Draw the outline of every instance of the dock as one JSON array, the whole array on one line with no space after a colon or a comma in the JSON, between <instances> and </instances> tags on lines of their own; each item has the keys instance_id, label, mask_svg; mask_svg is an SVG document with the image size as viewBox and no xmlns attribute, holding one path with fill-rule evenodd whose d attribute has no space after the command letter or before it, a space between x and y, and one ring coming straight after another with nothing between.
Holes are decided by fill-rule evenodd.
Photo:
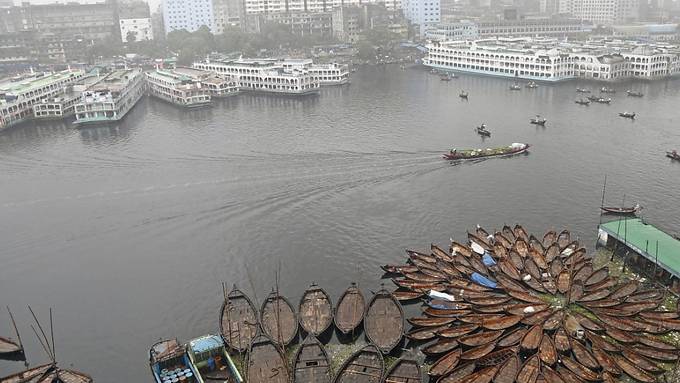
<instances>
[{"instance_id":1,"label":"dock","mask_svg":"<svg viewBox=\"0 0 680 383\"><path fill-rule=\"evenodd\" d=\"M668 286L676 295L680 293L680 241L669 234L640 218L629 218L600 224L598 228L598 242L612 249L624 248L635 255L627 261L645 271L654 270L650 275L655 282Z\"/></svg>"}]
</instances>

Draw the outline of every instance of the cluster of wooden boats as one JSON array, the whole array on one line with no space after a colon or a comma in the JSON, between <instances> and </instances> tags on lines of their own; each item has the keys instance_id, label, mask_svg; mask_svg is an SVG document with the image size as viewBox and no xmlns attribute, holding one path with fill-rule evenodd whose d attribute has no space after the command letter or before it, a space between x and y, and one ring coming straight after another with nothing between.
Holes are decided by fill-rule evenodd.
<instances>
[{"instance_id":1,"label":"cluster of wooden boats","mask_svg":"<svg viewBox=\"0 0 680 383\"><path fill-rule=\"evenodd\" d=\"M465 149L461 150L453 148L447 153L443 154L444 159L452 161L475 160L493 157L500 157L511 156L526 153L530 147L530 144L522 143L514 143L508 146L494 148L480 149Z\"/></svg>"},{"instance_id":2,"label":"cluster of wooden boats","mask_svg":"<svg viewBox=\"0 0 680 383\"><path fill-rule=\"evenodd\" d=\"M678 362L678 349L659 336L680 329L679 312L662 309L664 292L644 286L640 281L621 279L611 276L607 267L597 268L586 251L569 231L549 231L541 237L530 235L520 224L490 233L480 227L469 233L466 244L452 241L447 250L432 244L429 252L408 251L407 263L382 267L398 288L393 294L402 301L424 301L422 315L407 319L414 326L405 336L421 345L421 350L434 361L428 373L439 382L494 383L576 382L616 382L630 378L635 381L653 383L664 370L662 364Z\"/></svg>"},{"instance_id":3,"label":"cluster of wooden boats","mask_svg":"<svg viewBox=\"0 0 680 383\"><path fill-rule=\"evenodd\" d=\"M225 296L220 316L220 336L209 336L196 339L182 346L175 340L168 340L157 343L150 350L151 369L157 383L165 383L164 378L178 373L193 377L188 382L204 383L209 381L262 383L267 382L283 383L292 382L304 383L343 382L362 383L400 382L404 380L384 380L390 377L395 378L409 376L409 382L420 382L420 367L413 359L404 358L385 374L383 355L391 352L403 339L405 325L403 309L398 299L385 289L376 292L368 302L357 285L353 284L343 293L334 308L329 294L316 284L312 284L304 293L300 300L296 310L288 299L274 291L268 295L258 311L249 297L235 286ZM362 331L361 325L370 344L350 357L336 373L332 374L330 361L320 337L335 327L340 336L353 338ZM306 336L296 352L293 365L289 366L285 354L285 348L297 340L299 327ZM245 355L247 360L242 377L230 356L229 351Z\"/></svg>"}]
</instances>

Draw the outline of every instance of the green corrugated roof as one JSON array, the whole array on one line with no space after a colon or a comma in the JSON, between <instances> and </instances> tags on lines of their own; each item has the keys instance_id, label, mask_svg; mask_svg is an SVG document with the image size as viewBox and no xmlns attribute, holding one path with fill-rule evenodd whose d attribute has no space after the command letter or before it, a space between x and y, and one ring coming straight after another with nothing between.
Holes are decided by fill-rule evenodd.
<instances>
[{"instance_id":1,"label":"green corrugated roof","mask_svg":"<svg viewBox=\"0 0 680 383\"><path fill-rule=\"evenodd\" d=\"M604 230L609 234L630 247L653 262L657 260L657 240L658 242L658 264L675 276L680 277L680 241L676 239L652 225L644 222L640 218L631 219L617 220L600 225L600 228Z\"/></svg>"}]
</instances>

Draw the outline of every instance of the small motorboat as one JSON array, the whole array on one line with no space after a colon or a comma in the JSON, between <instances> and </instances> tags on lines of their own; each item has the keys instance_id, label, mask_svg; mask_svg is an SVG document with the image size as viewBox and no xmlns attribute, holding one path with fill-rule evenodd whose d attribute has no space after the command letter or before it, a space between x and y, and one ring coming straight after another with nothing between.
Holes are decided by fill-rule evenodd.
<instances>
[{"instance_id":1,"label":"small motorboat","mask_svg":"<svg viewBox=\"0 0 680 383\"><path fill-rule=\"evenodd\" d=\"M628 96L635 97L643 97L643 93L642 93L638 91L627 90L626 92Z\"/></svg>"},{"instance_id":2,"label":"small motorboat","mask_svg":"<svg viewBox=\"0 0 680 383\"><path fill-rule=\"evenodd\" d=\"M466 99L467 101L468 97L468 93L464 91L462 91L459 95L459 97L462 99Z\"/></svg>"},{"instance_id":3,"label":"small motorboat","mask_svg":"<svg viewBox=\"0 0 680 383\"><path fill-rule=\"evenodd\" d=\"M530 119L530 123L533 124L537 125L544 126L547 121L548 120L539 116L541 115L536 115L536 117Z\"/></svg>"},{"instance_id":4,"label":"small motorboat","mask_svg":"<svg viewBox=\"0 0 680 383\"><path fill-rule=\"evenodd\" d=\"M610 104L612 100L610 99L612 98L606 98L608 99L603 98L599 97L601 98L596 98L598 99L594 101L601 104Z\"/></svg>"},{"instance_id":5,"label":"small motorboat","mask_svg":"<svg viewBox=\"0 0 680 383\"><path fill-rule=\"evenodd\" d=\"M222 382L236 382L238 383L245 382L233 360L227 351L227 345L220 336L214 335L207 335L189 341L186 347L186 354L189 361L193 376L198 383L221 381ZM172 377L172 372L168 373ZM172 370L168 367L168 371Z\"/></svg>"},{"instance_id":6,"label":"small motorboat","mask_svg":"<svg viewBox=\"0 0 680 383\"><path fill-rule=\"evenodd\" d=\"M575 101L576 104L587 106L591 103L591 101L587 99L585 100L581 98L581 99Z\"/></svg>"},{"instance_id":7,"label":"small motorboat","mask_svg":"<svg viewBox=\"0 0 680 383\"><path fill-rule=\"evenodd\" d=\"M605 87L602 87L600 90L601 93L605 93L612 94L617 92L614 89Z\"/></svg>"},{"instance_id":8,"label":"small motorboat","mask_svg":"<svg viewBox=\"0 0 680 383\"><path fill-rule=\"evenodd\" d=\"M669 152L666 152L666 156L672 159L672 160L676 160L680 161L680 154L676 151L678 150L673 150Z\"/></svg>"},{"instance_id":9,"label":"small motorboat","mask_svg":"<svg viewBox=\"0 0 680 383\"><path fill-rule=\"evenodd\" d=\"M488 130L487 129L485 124L483 124L476 128L475 128L477 133L482 136L486 137L490 137L491 136L491 132Z\"/></svg>"},{"instance_id":10,"label":"small motorboat","mask_svg":"<svg viewBox=\"0 0 680 383\"><path fill-rule=\"evenodd\" d=\"M527 152L531 145L524 143L514 143L510 145L496 148L480 149L468 149L464 150L452 149L443 155L444 159L453 161L456 160L472 160L491 157L511 156Z\"/></svg>"},{"instance_id":11,"label":"small motorboat","mask_svg":"<svg viewBox=\"0 0 680 383\"><path fill-rule=\"evenodd\" d=\"M509 88L510 90L517 91L521 90L521 86L518 84L516 83L512 85Z\"/></svg>"},{"instance_id":12,"label":"small motorboat","mask_svg":"<svg viewBox=\"0 0 680 383\"><path fill-rule=\"evenodd\" d=\"M588 89L584 88L576 88L576 91L579 93L590 93L592 92Z\"/></svg>"},{"instance_id":13,"label":"small motorboat","mask_svg":"<svg viewBox=\"0 0 680 383\"><path fill-rule=\"evenodd\" d=\"M449 74L445 74L447 75L442 75L440 78L441 81L450 81L454 78L453 75Z\"/></svg>"},{"instance_id":14,"label":"small motorboat","mask_svg":"<svg viewBox=\"0 0 680 383\"><path fill-rule=\"evenodd\" d=\"M641 205L637 204L632 207L607 207L605 206L601 207L602 213L604 214L627 215L634 215L643 209Z\"/></svg>"},{"instance_id":15,"label":"small motorboat","mask_svg":"<svg viewBox=\"0 0 680 383\"><path fill-rule=\"evenodd\" d=\"M527 88L532 89L537 88L538 86L534 81L530 81L526 86Z\"/></svg>"},{"instance_id":16,"label":"small motorboat","mask_svg":"<svg viewBox=\"0 0 680 383\"><path fill-rule=\"evenodd\" d=\"M636 113L632 112L623 112L618 114L620 115L618 116L625 118L634 119L636 115Z\"/></svg>"}]
</instances>

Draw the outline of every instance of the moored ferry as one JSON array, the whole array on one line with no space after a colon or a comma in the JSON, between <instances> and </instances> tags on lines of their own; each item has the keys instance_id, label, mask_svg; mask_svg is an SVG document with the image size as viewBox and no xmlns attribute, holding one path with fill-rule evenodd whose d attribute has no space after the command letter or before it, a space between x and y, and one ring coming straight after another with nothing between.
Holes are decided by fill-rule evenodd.
<instances>
[{"instance_id":1,"label":"moored ferry","mask_svg":"<svg viewBox=\"0 0 680 383\"><path fill-rule=\"evenodd\" d=\"M314 64L311 59L286 59L282 61L283 69L289 69L306 70L323 86L340 85L349 84L350 80L349 75L349 65L337 63L318 64Z\"/></svg>"},{"instance_id":2,"label":"moored ferry","mask_svg":"<svg viewBox=\"0 0 680 383\"><path fill-rule=\"evenodd\" d=\"M84 78L80 81L63 89L63 92L54 97L48 97L33 105L33 113L35 119L59 119L71 117L75 114L75 106L81 99L82 93L100 81L103 77L91 75Z\"/></svg>"},{"instance_id":3,"label":"moored ferry","mask_svg":"<svg viewBox=\"0 0 680 383\"><path fill-rule=\"evenodd\" d=\"M514 143L510 145L496 148L478 149L469 149L459 150L455 148L444 154L442 158L449 160L471 160L492 157L511 156L527 152L531 145L524 143Z\"/></svg>"},{"instance_id":4,"label":"moored ferry","mask_svg":"<svg viewBox=\"0 0 680 383\"><path fill-rule=\"evenodd\" d=\"M85 74L82 70L69 70L53 73L34 73L17 76L0 81L0 130L9 127L34 116L33 107L36 104L47 98L54 97L63 92L66 87L82 79Z\"/></svg>"},{"instance_id":5,"label":"moored ferry","mask_svg":"<svg viewBox=\"0 0 680 383\"><path fill-rule=\"evenodd\" d=\"M227 75L223 75L211 72L185 67L179 67L172 70L173 73L186 76L201 83L203 87L205 87L213 98L217 98L228 97L236 95L240 92L240 87L235 77Z\"/></svg>"},{"instance_id":6,"label":"moored ferry","mask_svg":"<svg viewBox=\"0 0 680 383\"><path fill-rule=\"evenodd\" d=\"M199 81L195 81L191 77L171 71L157 69L157 70L145 73L148 86L148 91L150 95L179 106L190 108L205 106L210 105L211 101L210 91Z\"/></svg>"},{"instance_id":7,"label":"moored ferry","mask_svg":"<svg viewBox=\"0 0 680 383\"><path fill-rule=\"evenodd\" d=\"M129 69L117 70L109 74L102 80L98 83L82 93L80 102L75 105L76 121L73 122L80 125L98 123L114 122L123 118L128 112L137 103L144 93L145 83L143 74L141 69L137 68Z\"/></svg>"}]
</instances>

